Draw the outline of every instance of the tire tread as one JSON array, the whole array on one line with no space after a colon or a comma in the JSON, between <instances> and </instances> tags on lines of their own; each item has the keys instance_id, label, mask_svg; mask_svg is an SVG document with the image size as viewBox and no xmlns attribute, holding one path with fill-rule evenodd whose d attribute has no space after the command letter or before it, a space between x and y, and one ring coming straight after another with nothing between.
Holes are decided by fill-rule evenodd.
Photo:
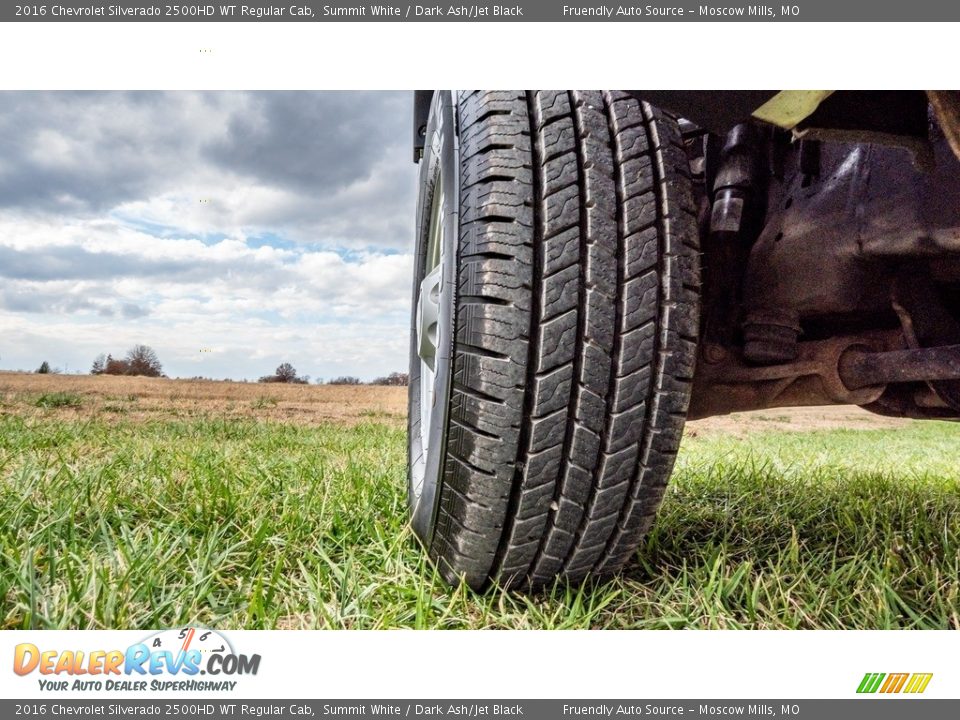
<instances>
[{"instance_id":1,"label":"tire tread","mask_svg":"<svg viewBox=\"0 0 960 720\"><path fill-rule=\"evenodd\" d=\"M453 382L436 528L430 551L448 579L480 588L493 581L503 586L544 587L560 577L576 582L592 574L608 575L619 569L636 550L662 498L680 440L693 375L698 325L698 254L697 229L684 148L675 119L623 93L590 91L469 92L458 96L461 186Z\"/></svg>"}]
</instances>

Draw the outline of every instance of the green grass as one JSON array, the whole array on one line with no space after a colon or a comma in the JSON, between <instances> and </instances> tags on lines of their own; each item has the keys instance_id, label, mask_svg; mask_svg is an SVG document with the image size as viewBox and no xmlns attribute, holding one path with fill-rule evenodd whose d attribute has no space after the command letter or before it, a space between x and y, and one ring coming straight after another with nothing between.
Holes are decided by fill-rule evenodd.
<instances>
[{"instance_id":1,"label":"green grass","mask_svg":"<svg viewBox=\"0 0 960 720\"><path fill-rule=\"evenodd\" d=\"M47 408L78 407L82 405L82 401L81 397L75 394L63 392L53 392L39 395L34 403L36 407Z\"/></svg>"},{"instance_id":2,"label":"green grass","mask_svg":"<svg viewBox=\"0 0 960 720\"><path fill-rule=\"evenodd\" d=\"M960 628L960 428L940 423L915 423L905 429L754 435L744 439L704 436L686 440L665 505L635 564L618 579L529 596L495 591L482 595L443 586L417 549L405 524L405 433L394 424L302 427L246 420L197 419L135 423L111 415L66 419L0 415L0 622L4 628L157 628L196 622L221 628L325 627L342 628Z\"/></svg>"}]
</instances>

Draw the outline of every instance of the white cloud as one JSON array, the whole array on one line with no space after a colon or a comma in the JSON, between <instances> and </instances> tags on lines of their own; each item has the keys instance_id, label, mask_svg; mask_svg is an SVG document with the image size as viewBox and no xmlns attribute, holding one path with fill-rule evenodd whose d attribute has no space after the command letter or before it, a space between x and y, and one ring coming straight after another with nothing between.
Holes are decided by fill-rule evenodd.
<instances>
[{"instance_id":1,"label":"white cloud","mask_svg":"<svg viewBox=\"0 0 960 720\"><path fill-rule=\"evenodd\" d=\"M407 98L399 94L279 93L0 93L0 367L32 369L42 360L85 370L98 352L120 353L138 341L154 346L171 375L255 378L286 360L312 376L383 374L406 366L415 167L409 162Z\"/></svg>"}]
</instances>

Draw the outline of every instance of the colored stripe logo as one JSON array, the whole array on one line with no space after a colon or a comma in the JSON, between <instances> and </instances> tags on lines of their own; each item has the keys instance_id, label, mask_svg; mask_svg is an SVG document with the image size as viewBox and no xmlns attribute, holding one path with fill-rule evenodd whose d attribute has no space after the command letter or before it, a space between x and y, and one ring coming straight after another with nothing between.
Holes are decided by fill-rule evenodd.
<instances>
[{"instance_id":1,"label":"colored stripe logo","mask_svg":"<svg viewBox=\"0 0 960 720\"><path fill-rule=\"evenodd\" d=\"M919 694L924 692L933 677L933 673L866 673L856 691L859 694L895 694L899 693L912 694Z\"/></svg>"}]
</instances>

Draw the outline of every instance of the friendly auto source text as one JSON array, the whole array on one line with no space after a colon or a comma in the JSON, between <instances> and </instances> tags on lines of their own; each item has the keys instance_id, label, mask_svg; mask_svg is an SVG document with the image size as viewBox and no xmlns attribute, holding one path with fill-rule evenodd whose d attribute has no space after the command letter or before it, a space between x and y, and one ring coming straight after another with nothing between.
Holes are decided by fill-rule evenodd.
<instances>
[{"instance_id":1,"label":"friendly auto source text","mask_svg":"<svg viewBox=\"0 0 960 720\"><path fill-rule=\"evenodd\" d=\"M774 18L780 16L795 16L799 14L799 6L785 5L779 7L755 5L734 7L700 5L692 8L669 6L643 5L591 6L587 7L563 5L563 13L564 17L579 18L648 17L741 17L757 17Z\"/></svg>"},{"instance_id":2,"label":"friendly auto source text","mask_svg":"<svg viewBox=\"0 0 960 720\"><path fill-rule=\"evenodd\" d=\"M726 715L777 716L775 705L752 703L747 705L729 704L687 704L663 705L648 703L643 705L602 704L596 705L563 705L562 716L576 716L588 718L610 718L620 716L636 716L640 715L657 716L677 716L694 715L703 716ZM796 705L787 705L781 704L779 715L797 715L800 708Z\"/></svg>"}]
</instances>

